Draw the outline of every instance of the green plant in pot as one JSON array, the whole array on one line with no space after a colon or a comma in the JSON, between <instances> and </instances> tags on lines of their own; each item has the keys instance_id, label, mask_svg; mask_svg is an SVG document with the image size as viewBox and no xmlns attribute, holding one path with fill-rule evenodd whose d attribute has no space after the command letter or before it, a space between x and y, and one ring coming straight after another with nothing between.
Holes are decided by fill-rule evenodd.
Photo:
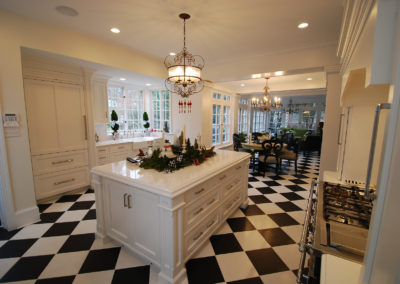
<instances>
[{"instance_id":1,"label":"green plant in pot","mask_svg":"<svg viewBox=\"0 0 400 284\"><path fill-rule=\"evenodd\" d=\"M149 126L150 128L149 118L147 112L144 112L143 115L143 119L144 123L143 127L145 128L146 134L147 135L149 135Z\"/></svg>"},{"instance_id":2,"label":"green plant in pot","mask_svg":"<svg viewBox=\"0 0 400 284\"><path fill-rule=\"evenodd\" d=\"M118 135L119 125L117 122L118 120L118 116L115 110L112 110L111 115L111 119L112 123L111 124L111 128L113 131L113 135L114 139L116 139Z\"/></svg>"}]
</instances>

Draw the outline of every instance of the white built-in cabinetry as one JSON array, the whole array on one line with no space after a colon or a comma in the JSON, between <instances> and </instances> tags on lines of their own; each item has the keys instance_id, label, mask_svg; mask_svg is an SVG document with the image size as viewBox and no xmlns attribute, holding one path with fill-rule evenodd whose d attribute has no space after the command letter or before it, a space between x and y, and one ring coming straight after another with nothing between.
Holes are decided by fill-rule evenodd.
<instances>
[{"instance_id":1,"label":"white built-in cabinetry","mask_svg":"<svg viewBox=\"0 0 400 284\"><path fill-rule=\"evenodd\" d=\"M88 162L87 123L85 98L82 75L79 69L68 69L63 72L56 67L51 68L49 64L27 60L24 65L24 87L30 147L34 179L36 199L41 199L90 185Z\"/></svg>"},{"instance_id":2,"label":"white built-in cabinetry","mask_svg":"<svg viewBox=\"0 0 400 284\"><path fill-rule=\"evenodd\" d=\"M92 89L93 111L94 124L109 123L108 102L107 86L108 78L105 78L96 76L92 78Z\"/></svg>"}]
</instances>

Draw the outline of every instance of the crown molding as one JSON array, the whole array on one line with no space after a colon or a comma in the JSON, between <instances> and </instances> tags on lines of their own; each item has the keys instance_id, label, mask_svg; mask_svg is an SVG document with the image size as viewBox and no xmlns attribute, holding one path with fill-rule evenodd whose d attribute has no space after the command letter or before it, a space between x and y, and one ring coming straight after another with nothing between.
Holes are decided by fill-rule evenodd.
<instances>
[{"instance_id":1,"label":"crown molding","mask_svg":"<svg viewBox=\"0 0 400 284\"><path fill-rule=\"evenodd\" d=\"M337 55L340 59L340 72L343 73L346 69L348 65L362 33L369 16L377 0L346 0L342 23L337 51Z\"/></svg>"}]
</instances>

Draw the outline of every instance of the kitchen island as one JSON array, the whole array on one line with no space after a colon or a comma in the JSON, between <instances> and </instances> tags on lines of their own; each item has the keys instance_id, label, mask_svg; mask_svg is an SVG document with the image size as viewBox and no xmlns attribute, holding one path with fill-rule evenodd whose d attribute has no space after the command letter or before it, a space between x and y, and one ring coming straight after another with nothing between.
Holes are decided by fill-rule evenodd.
<instances>
[{"instance_id":1,"label":"kitchen island","mask_svg":"<svg viewBox=\"0 0 400 284\"><path fill-rule=\"evenodd\" d=\"M97 216L97 229L96 236L105 241L110 238L122 244L129 250L149 263L159 271L158 283L178 283L187 282L185 264L202 245L239 206L247 207L247 186L249 161L250 155L246 153L220 150L216 150L216 155L198 166L189 166L169 174L152 170L145 170L126 161L121 161L92 168L93 184L95 188Z\"/></svg>"}]
</instances>

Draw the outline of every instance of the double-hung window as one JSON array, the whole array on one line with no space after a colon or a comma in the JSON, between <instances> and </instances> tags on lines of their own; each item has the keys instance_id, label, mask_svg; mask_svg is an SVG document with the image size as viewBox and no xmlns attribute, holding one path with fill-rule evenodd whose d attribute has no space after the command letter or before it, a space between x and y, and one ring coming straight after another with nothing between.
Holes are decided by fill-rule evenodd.
<instances>
[{"instance_id":1,"label":"double-hung window","mask_svg":"<svg viewBox=\"0 0 400 284\"><path fill-rule=\"evenodd\" d=\"M142 118L143 110L143 91L117 86L110 85L108 88L108 103L109 113L111 114L112 110L115 110L118 116L118 122L120 131L141 131L143 128ZM107 131L111 132L111 122L107 127Z\"/></svg>"},{"instance_id":2,"label":"double-hung window","mask_svg":"<svg viewBox=\"0 0 400 284\"><path fill-rule=\"evenodd\" d=\"M171 128L171 111L170 94L168 90L153 90L152 93L152 104L153 110L152 108L153 118L153 129L160 130L165 130L169 132Z\"/></svg>"},{"instance_id":3,"label":"double-hung window","mask_svg":"<svg viewBox=\"0 0 400 284\"><path fill-rule=\"evenodd\" d=\"M213 93L213 97L214 101L212 108L212 145L218 145L230 142L231 140L231 99L229 95L222 95L218 93Z\"/></svg>"},{"instance_id":4,"label":"double-hung window","mask_svg":"<svg viewBox=\"0 0 400 284\"><path fill-rule=\"evenodd\" d=\"M264 111L258 110L253 110L253 123L252 132L265 132L266 130L266 114Z\"/></svg>"},{"instance_id":5,"label":"double-hung window","mask_svg":"<svg viewBox=\"0 0 400 284\"><path fill-rule=\"evenodd\" d=\"M247 133L248 117L248 110L245 108L239 108L238 126L238 132L241 133Z\"/></svg>"}]
</instances>

